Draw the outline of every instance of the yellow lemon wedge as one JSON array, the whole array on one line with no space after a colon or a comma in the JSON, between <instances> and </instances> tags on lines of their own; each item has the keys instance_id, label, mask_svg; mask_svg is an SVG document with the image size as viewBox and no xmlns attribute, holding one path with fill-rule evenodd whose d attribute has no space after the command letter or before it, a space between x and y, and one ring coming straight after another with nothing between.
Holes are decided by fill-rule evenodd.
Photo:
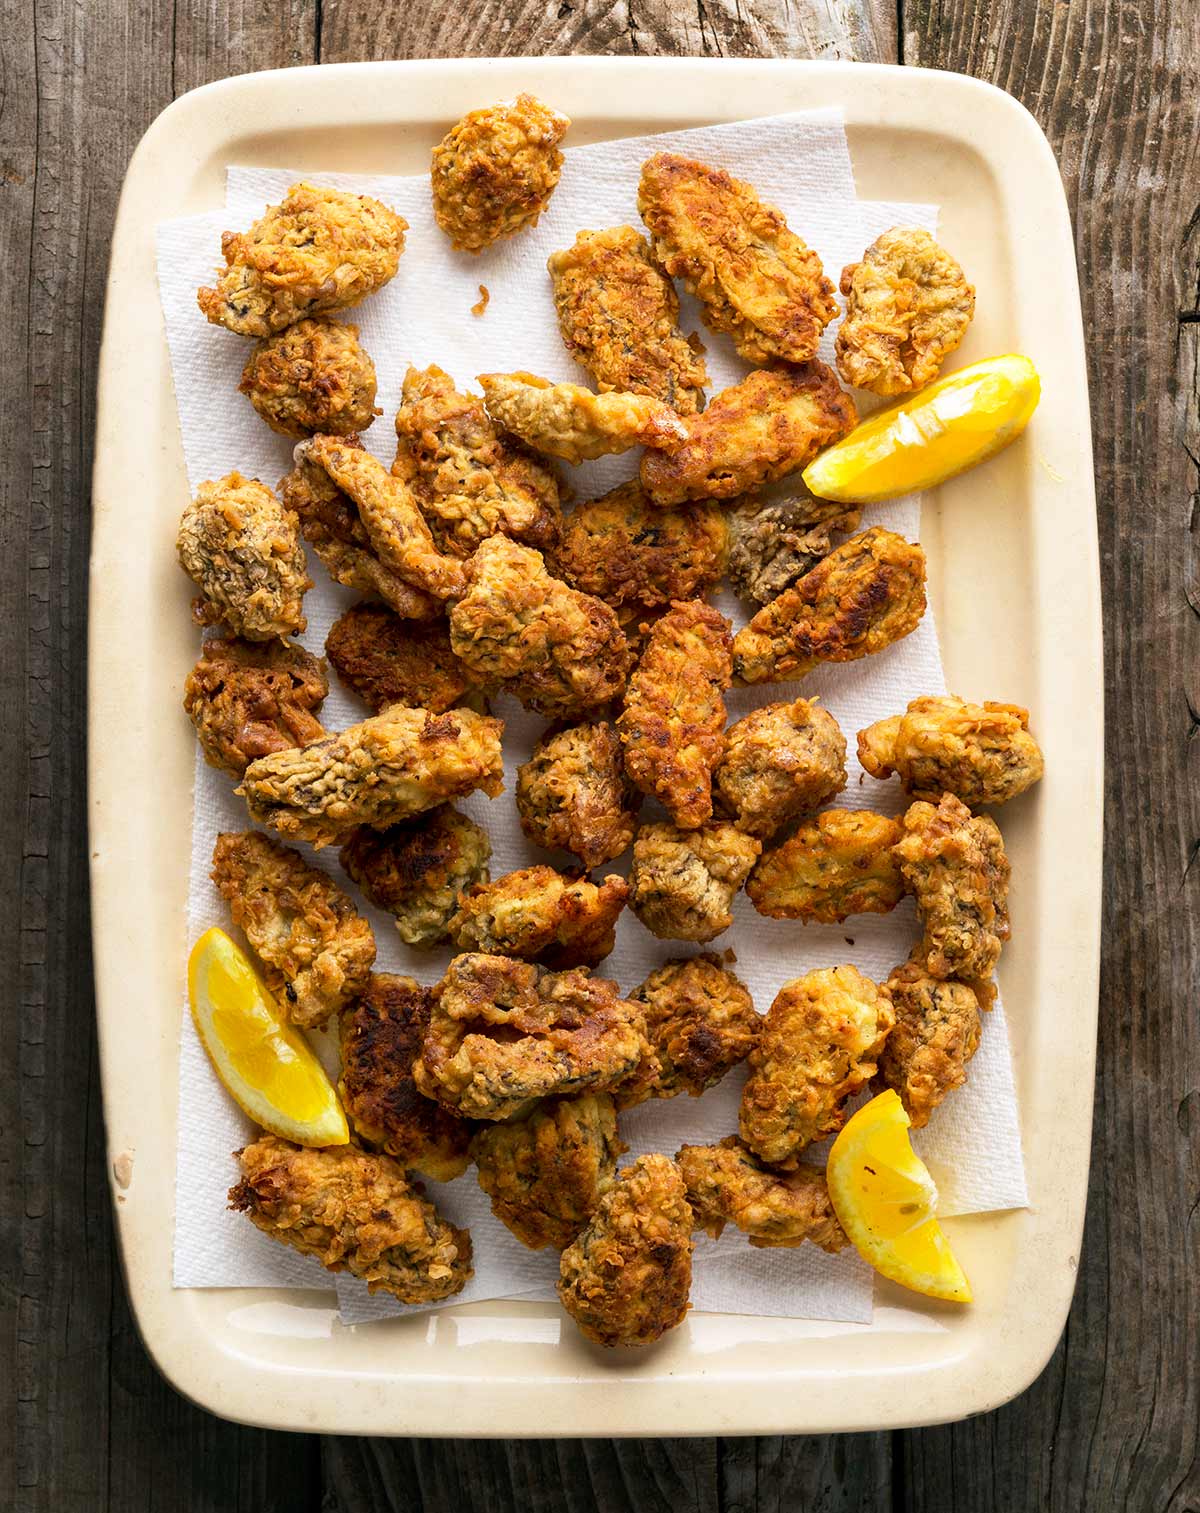
<instances>
[{"instance_id":1,"label":"yellow lemon wedge","mask_svg":"<svg viewBox=\"0 0 1200 1513\"><path fill-rule=\"evenodd\" d=\"M933 487L987 460L1023 432L1040 400L1040 379L1032 362L1025 356L1011 354L990 358L951 373L912 396L865 419L843 439L820 454L801 474L812 494L824 499L857 503L878 502Z\"/></svg>"},{"instance_id":2,"label":"yellow lemon wedge","mask_svg":"<svg viewBox=\"0 0 1200 1513\"><path fill-rule=\"evenodd\" d=\"M938 1192L929 1171L913 1151L907 1131L911 1123L895 1091L889 1090L863 1106L847 1123L830 1150L826 1171L832 1205L849 1239L866 1261L887 1278L924 1295L959 1302L972 1302L971 1287L935 1217Z\"/></svg>"},{"instance_id":3,"label":"yellow lemon wedge","mask_svg":"<svg viewBox=\"0 0 1200 1513\"><path fill-rule=\"evenodd\" d=\"M287 1022L247 956L224 931L213 927L198 939L189 958L188 975L191 1010L196 1029L222 1083L245 1112L267 1131L307 1147L348 1144L349 1130L336 1091L302 1032Z\"/></svg>"}]
</instances>

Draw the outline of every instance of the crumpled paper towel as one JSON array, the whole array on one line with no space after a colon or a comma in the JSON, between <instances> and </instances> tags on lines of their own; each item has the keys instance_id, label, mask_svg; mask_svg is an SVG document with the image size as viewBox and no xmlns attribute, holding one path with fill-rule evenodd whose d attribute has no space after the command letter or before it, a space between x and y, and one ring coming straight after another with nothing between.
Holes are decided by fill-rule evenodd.
<instances>
[{"instance_id":1,"label":"crumpled paper towel","mask_svg":"<svg viewBox=\"0 0 1200 1513\"><path fill-rule=\"evenodd\" d=\"M638 223L635 195L641 161L662 147L702 157L751 180L818 251L832 278L881 230L902 220L936 229L936 207L858 203L840 112L821 111L569 149L559 189L537 228L476 258L452 252L431 218L428 179L309 173L308 177L378 196L409 220L408 246L393 283L350 313L377 367L382 415L364 438L385 463L394 449L391 424L405 368L437 362L465 388L479 371L527 368L553 379L583 380L558 337L544 259L583 228ZM273 484L290 468L290 444L269 431L236 389L249 344L204 321L195 304L196 287L212 280L223 228L247 224L302 174L281 169L230 168L225 210L159 226L158 266L189 484L237 469ZM328 1272L261 1235L225 1207L225 1191L238 1174L230 1153L254 1133L215 1079L186 1012L182 1028L174 1281L177 1286L329 1286ZM937 1111L916 1142L941 1181L944 1211L965 1213L1026 1203L1020 1139L1003 1008L988 1016L968 1084ZM731 1230L719 1245L698 1236L693 1301L696 1309L869 1322L873 1275L853 1253L753 1250ZM782 983L804 971L849 960L879 980L907 954L916 929L910 903L886 917L865 916L831 928L765 920L740 895L733 928L713 946L737 950L737 970L763 1012ZM817 671L803 682L805 696L819 695L849 737L851 777L837 803L897 812L904 807L898 785L865 779L853 757L854 732L918 695L945 689L932 611L913 635L877 657ZM426 1186L450 1219L473 1230L476 1276L457 1300L553 1296L556 1256L528 1252L496 1221L470 1173L454 1184ZM743 1071L703 1097L651 1102L621 1118L631 1155L717 1139L734 1130ZM231 781L197 757L188 939L229 918L208 877L213 840L220 829L246 827L247 817ZM492 876L547 858L521 835L512 800L516 766L525 759L545 723L504 697L506 789L498 800L475 794L460 805L492 836ZM338 877L370 919L379 945L378 967L436 981L450 954L413 952L400 942L390 918L366 905L336 866L333 847L316 854L308 858ZM693 948L653 939L628 912L620 922L616 948L600 970L628 991L664 960ZM330 624L357 596L332 584L310 553L316 586L306 598L306 646L319 653ZM635 473L636 458L625 455L565 470L576 498L592 497ZM350 1324L408 1311L349 1277L336 1278L342 1318ZM725 342L702 329L694 302L682 296L682 327L703 330L714 392L748 371ZM869 510L864 519L918 539L921 502L912 498ZM321 718L338 729L368 712L335 681ZM728 694L730 721L757 705L795 696L794 684ZM747 619L744 607L727 591L717 601L738 627ZM482 282L492 298L481 318L470 313ZM333 1066L337 1053L325 1036L318 1047ZM832 330L821 353L831 358Z\"/></svg>"}]
</instances>

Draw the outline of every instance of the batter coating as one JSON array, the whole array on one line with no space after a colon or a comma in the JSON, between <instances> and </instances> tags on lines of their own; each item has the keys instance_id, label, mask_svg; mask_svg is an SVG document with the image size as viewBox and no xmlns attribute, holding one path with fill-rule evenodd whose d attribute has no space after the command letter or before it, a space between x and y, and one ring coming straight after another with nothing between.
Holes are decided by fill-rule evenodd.
<instances>
[{"instance_id":1,"label":"batter coating","mask_svg":"<svg viewBox=\"0 0 1200 1513\"><path fill-rule=\"evenodd\" d=\"M857 913L890 913L905 892L900 867L893 849L901 834L901 826L891 818L863 810L830 809L799 825L793 835L778 846L765 852L747 881L746 891L757 912L773 918L799 919L805 922L838 923Z\"/></svg>"},{"instance_id":2,"label":"batter coating","mask_svg":"<svg viewBox=\"0 0 1200 1513\"><path fill-rule=\"evenodd\" d=\"M302 439L317 432L347 435L366 429L375 417L376 375L372 360L359 343L356 325L320 318L302 320L257 344L247 361L239 387L268 426L279 434Z\"/></svg>"},{"instance_id":3,"label":"batter coating","mask_svg":"<svg viewBox=\"0 0 1200 1513\"><path fill-rule=\"evenodd\" d=\"M815 702L800 698L792 702L768 705L751 712L728 729L726 751L714 774L719 801L743 831L766 841L804 814L813 812L846 786L845 741L835 718Z\"/></svg>"},{"instance_id":4,"label":"batter coating","mask_svg":"<svg viewBox=\"0 0 1200 1513\"><path fill-rule=\"evenodd\" d=\"M539 865L515 871L490 883L477 884L460 896L458 911L449 923L450 934L460 950L523 958L557 969L596 965L614 949L616 921L628 898L629 886L621 877L609 876L598 886L586 879L569 879L548 866Z\"/></svg>"},{"instance_id":5,"label":"batter coating","mask_svg":"<svg viewBox=\"0 0 1200 1513\"><path fill-rule=\"evenodd\" d=\"M795 496L771 501L753 494L735 502L727 514L730 543L728 568L731 584L741 597L764 606L793 585L833 550L835 534L842 535L859 529L860 511L835 502L815 499L802 489Z\"/></svg>"},{"instance_id":6,"label":"batter coating","mask_svg":"<svg viewBox=\"0 0 1200 1513\"><path fill-rule=\"evenodd\" d=\"M211 638L204 642L200 657L186 679L183 705L195 727L207 763L240 778L248 763L262 756L317 740L326 733L315 714L329 691L323 663L301 647L280 641L258 642Z\"/></svg>"},{"instance_id":7,"label":"batter coating","mask_svg":"<svg viewBox=\"0 0 1200 1513\"><path fill-rule=\"evenodd\" d=\"M454 706L473 685L470 675L451 649L448 628L444 620L426 623L404 620L382 604L358 604L345 611L334 623L326 639L326 654L343 682L378 713L393 703L423 708L437 715Z\"/></svg>"},{"instance_id":8,"label":"batter coating","mask_svg":"<svg viewBox=\"0 0 1200 1513\"><path fill-rule=\"evenodd\" d=\"M613 727L605 722L589 722L550 731L538 741L529 760L518 768L516 801L522 829L527 837L547 849L559 848L575 854L587 871L615 858L631 845L636 827L636 810L641 800L625 776L620 742Z\"/></svg>"},{"instance_id":9,"label":"batter coating","mask_svg":"<svg viewBox=\"0 0 1200 1513\"><path fill-rule=\"evenodd\" d=\"M754 1248L795 1248L808 1241L832 1255L850 1244L832 1207L824 1174L813 1166L801 1165L791 1172L775 1172L763 1166L736 1138L730 1137L713 1146L683 1145L676 1157L697 1225L717 1240L729 1222L747 1235Z\"/></svg>"},{"instance_id":10,"label":"batter coating","mask_svg":"<svg viewBox=\"0 0 1200 1513\"><path fill-rule=\"evenodd\" d=\"M898 1093L914 1128L925 1127L932 1112L952 1090L966 1083L966 1066L978 1048L981 1029L980 1009L992 1005L981 1001L971 984L953 979L943 981L930 976L919 956L892 970L887 984L897 1016L880 1061L880 1074L886 1084Z\"/></svg>"},{"instance_id":11,"label":"batter coating","mask_svg":"<svg viewBox=\"0 0 1200 1513\"><path fill-rule=\"evenodd\" d=\"M668 823L642 825L634 841L629 907L649 931L659 938L709 942L732 924L732 901L759 856L762 844L731 824L714 823L686 831Z\"/></svg>"},{"instance_id":12,"label":"batter coating","mask_svg":"<svg viewBox=\"0 0 1200 1513\"><path fill-rule=\"evenodd\" d=\"M629 997L644 1008L647 1037L653 1053L643 1075L636 1075L618 1090L618 1103L623 1107L651 1098L670 1098L682 1093L698 1098L747 1057L756 1040L761 1023L749 992L716 954L708 953L689 958L674 958L659 966Z\"/></svg>"}]
</instances>

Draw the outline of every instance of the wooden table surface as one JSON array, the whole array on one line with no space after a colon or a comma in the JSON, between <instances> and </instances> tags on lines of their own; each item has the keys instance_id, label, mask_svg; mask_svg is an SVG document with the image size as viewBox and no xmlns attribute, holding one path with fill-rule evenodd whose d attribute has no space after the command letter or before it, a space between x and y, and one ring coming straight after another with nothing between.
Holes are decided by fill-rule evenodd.
<instances>
[{"instance_id":1,"label":"wooden table surface","mask_svg":"<svg viewBox=\"0 0 1200 1513\"><path fill-rule=\"evenodd\" d=\"M4 0L0 120L0 350L9 370L0 411L0 838L0 909L11 945L0 957L0 1506L22 1509L373 1513L381 1509L750 1510L1068 1510L1196 1513L1200 1506L1200 864L1200 580L1196 512L1200 497L1200 11L1197 0L483 0L444 7L426 0ZM1057 153L1074 217L1089 351L1105 608L1108 716L1104 960L1092 1183L1078 1291L1064 1339L1040 1380L1018 1400L989 1416L930 1431L818 1439L473 1443L302 1438L228 1426L178 1398L148 1363L131 1322L113 1245L95 1055L90 973L85 796L84 691L93 391L110 229L125 164L141 133L174 96L228 74L300 64L378 58L572 52L852 58L968 72L1011 91L1038 117Z\"/></svg>"}]
</instances>

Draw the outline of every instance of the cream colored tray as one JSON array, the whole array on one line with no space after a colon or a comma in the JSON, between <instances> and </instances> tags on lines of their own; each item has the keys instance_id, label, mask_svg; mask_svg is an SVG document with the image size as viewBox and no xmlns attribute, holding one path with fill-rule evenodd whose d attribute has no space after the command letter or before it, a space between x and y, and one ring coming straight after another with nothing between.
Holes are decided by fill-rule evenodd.
<instances>
[{"instance_id":1,"label":"cream colored tray","mask_svg":"<svg viewBox=\"0 0 1200 1513\"><path fill-rule=\"evenodd\" d=\"M96 988L110 1169L129 1294L148 1351L177 1389L226 1418L287 1429L421 1435L666 1435L867 1430L951 1420L997 1406L1033 1381L1058 1341L1075 1281L1087 1183L1097 1002L1101 858L1102 694L1097 545L1084 354L1071 230L1055 162L1035 121L1007 94L958 75L844 64L598 58L369 64L287 70L212 84L177 101L152 125L131 162L116 221L99 380L90 625L90 819ZM421 170L447 123L466 110L527 88L544 94L573 117L572 143L840 104L862 197L940 201L944 234L981 292L964 360L1012 349L1030 354L1043 376L1043 404L1023 441L927 501L922 529L950 687L1029 704L1047 755L1046 781L1004 821L1016 878L1012 942L1000 970L1013 1041L1031 1209L947 1222L980 1301L961 1311L879 1284L872 1327L697 1314L653 1350L607 1354L585 1342L550 1305L485 1302L356 1329L339 1325L332 1291L174 1290L171 1283L177 1076L194 735L178 704L196 644L172 541L187 491L154 270L155 223L220 206L228 162L399 174Z\"/></svg>"}]
</instances>

